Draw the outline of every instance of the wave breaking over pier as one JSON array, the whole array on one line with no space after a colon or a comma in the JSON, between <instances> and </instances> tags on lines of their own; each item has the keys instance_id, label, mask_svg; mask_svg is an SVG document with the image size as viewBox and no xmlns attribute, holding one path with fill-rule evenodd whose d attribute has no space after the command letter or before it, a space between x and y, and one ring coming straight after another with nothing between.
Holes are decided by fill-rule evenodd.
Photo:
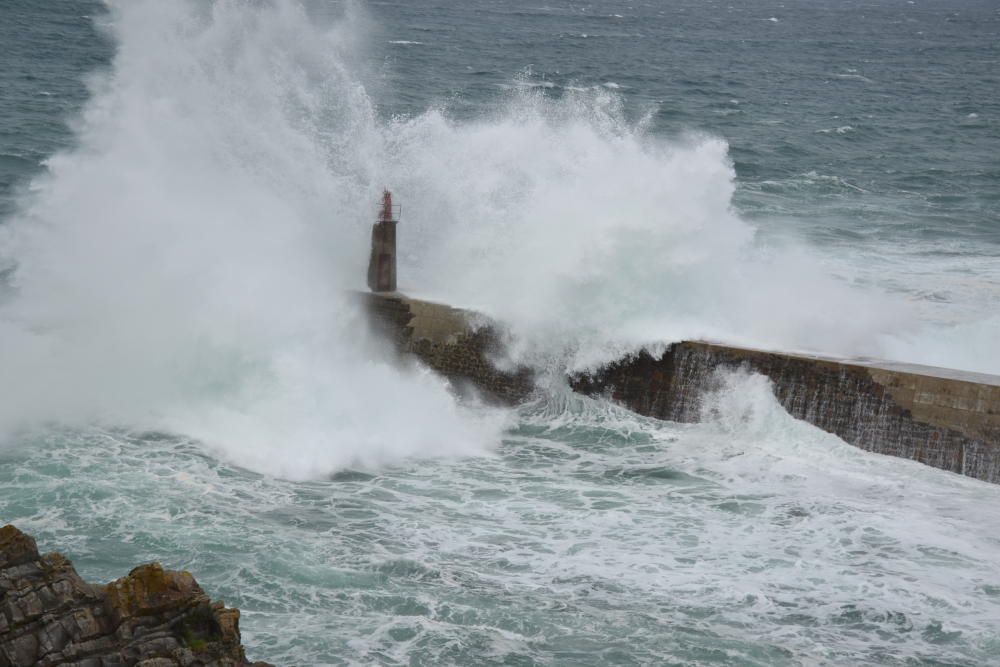
<instances>
[{"instance_id":1,"label":"wave breaking over pier","mask_svg":"<svg viewBox=\"0 0 1000 667\"><path fill-rule=\"evenodd\" d=\"M863 359L846 359L760 350L688 340L671 346L657 355L644 349L590 372L573 374L567 378L572 389L582 394L605 397L642 415L683 423L698 422L707 416L703 398L726 381L719 371L736 370L764 375L782 407L792 415L867 451L918 461L929 466L1000 484L1000 377L924 366ZM459 383L470 383L489 397L508 403L525 399L531 392L532 371L526 367L497 365L503 358L504 326L476 313L390 293L363 295L363 302L376 328L394 342L397 350L415 355L433 369Z\"/></svg>"}]
</instances>

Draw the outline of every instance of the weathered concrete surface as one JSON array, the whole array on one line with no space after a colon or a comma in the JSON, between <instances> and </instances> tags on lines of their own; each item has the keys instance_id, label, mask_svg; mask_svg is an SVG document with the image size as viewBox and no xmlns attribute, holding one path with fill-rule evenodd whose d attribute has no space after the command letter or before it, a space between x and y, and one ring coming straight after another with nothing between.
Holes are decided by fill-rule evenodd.
<instances>
[{"instance_id":1,"label":"weathered concrete surface","mask_svg":"<svg viewBox=\"0 0 1000 667\"><path fill-rule=\"evenodd\" d=\"M526 399L534 390L532 372L526 368L502 369L494 362L503 355L503 329L496 323L478 314L435 303L409 298L398 293L359 293L358 297L366 310L373 328L390 340L399 352L414 355L431 368L452 380L460 388L466 384L474 386L482 396L503 404L515 404Z\"/></svg>"},{"instance_id":2,"label":"weathered concrete surface","mask_svg":"<svg viewBox=\"0 0 1000 667\"><path fill-rule=\"evenodd\" d=\"M0 667L52 667L59 665L78 667L238 667L250 665L244 654L238 624L240 611L211 601L189 573L165 570L157 563L145 564L106 586L85 583L68 560L58 553L39 555L34 539L9 524L0 528ZM262 661L253 665L267 667Z\"/></svg>"},{"instance_id":3,"label":"weathered concrete surface","mask_svg":"<svg viewBox=\"0 0 1000 667\"><path fill-rule=\"evenodd\" d=\"M658 358L644 352L611 364L590 375L570 377L572 389L585 394L605 396L641 414L678 422L696 422L701 416L701 397L714 386L717 368L742 368L770 377L778 400L791 415L813 424L864 450L905 458L991 482L1000 483L1000 377L921 366L866 360L849 360L748 349L697 341L675 344ZM377 329L394 342L398 351L414 354L430 367L455 380L466 381L506 403L516 403L528 397L534 388L530 369L498 370L490 360L502 356L503 328L477 314L395 294L360 294Z\"/></svg>"},{"instance_id":4,"label":"weathered concrete surface","mask_svg":"<svg viewBox=\"0 0 1000 667\"><path fill-rule=\"evenodd\" d=\"M694 422L700 418L701 397L714 386L716 368L744 368L770 377L778 400L791 415L813 424L864 450L916 460L925 464L995 483L1000 482L1000 377L919 366L864 360L845 360L805 355L789 354L697 342L676 343L658 359L645 352L609 365L591 375L573 377L570 384L580 393L605 396L641 414L679 422Z\"/></svg>"}]
</instances>

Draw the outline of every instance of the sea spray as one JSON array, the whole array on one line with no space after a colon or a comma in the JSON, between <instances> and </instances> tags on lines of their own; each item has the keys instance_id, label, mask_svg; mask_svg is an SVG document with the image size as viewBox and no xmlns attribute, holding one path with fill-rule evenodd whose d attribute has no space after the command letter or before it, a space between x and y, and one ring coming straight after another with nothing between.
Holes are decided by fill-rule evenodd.
<instances>
[{"instance_id":1,"label":"sea spray","mask_svg":"<svg viewBox=\"0 0 1000 667\"><path fill-rule=\"evenodd\" d=\"M406 225L400 228L403 286L444 301L480 308L511 324L519 341L513 355L539 364L555 355L576 369L612 359L630 346L702 338L789 349L817 349L840 354L880 354L883 334L915 327L912 309L876 291L860 289L824 271L817 257L801 244L759 244L754 228L731 208L735 177L724 140L694 134L666 139L649 134L643 122L629 123L615 94L601 90L570 91L556 100L537 90L513 90L491 118L457 123L437 110L394 124L387 146L387 164L401 200L409 202Z\"/></svg>"},{"instance_id":2,"label":"sea spray","mask_svg":"<svg viewBox=\"0 0 1000 667\"><path fill-rule=\"evenodd\" d=\"M78 124L78 146L53 158L35 196L13 222L5 252L16 262L12 293L0 313L1 425L8 430L41 421L101 422L178 431L205 441L238 462L261 471L298 478L321 475L348 465L375 465L403 457L483 452L497 442L503 415L456 405L443 381L426 372L395 370L370 346L365 323L354 311L345 290L362 285L367 227L385 177L368 154L381 138L370 102L347 68L341 25L317 26L297 3L156 1L115 4L112 25L119 47L110 70L93 84L93 96Z\"/></svg>"},{"instance_id":3,"label":"sea spray","mask_svg":"<svg viewBox=\"0 0 1000 667\"><path fill-rule=\"evenodd\" d=\"M512 356L554 369L589 367L650 342L711 338L764 346L879 355L889 333L915 329L908 307L827 274L810 251L797 245L765 245L732 208L734 173L723 139L692 134L665 139L648 133L648 116L630 122L618 94L601 87L568 92L555 99L539 89L515 87L485 117L459 122L437 108L411 118L382 119L366 90L364 13L354 7L339 19L320 18L295 1L247 2L142 1L112 4L110 26L119 48L110 69L92 82L93 96L77 123L77 147L54 157L9 228L3 254L17 267L0 318L3 402L0 423L10 428L46 420L120 423L173 430L203 439L255 469L298 477L324 474L341 466L394 460L400 456L481 452L497 441L502 416L454 404L443 381L427 374L393 370L365 343L368 333L344 292L363 285L368 230L381 189L390 186L402 204L400 289L482 309L513 327Z\"/></svg>"}]
</instances>

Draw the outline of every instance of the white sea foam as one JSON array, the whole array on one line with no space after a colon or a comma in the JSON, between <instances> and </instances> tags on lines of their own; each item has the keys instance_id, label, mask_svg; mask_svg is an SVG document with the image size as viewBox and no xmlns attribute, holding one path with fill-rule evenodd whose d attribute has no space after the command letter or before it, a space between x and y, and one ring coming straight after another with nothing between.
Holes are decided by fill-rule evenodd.
<instances>
[{"instance_id":1,"label":"white sea foam","mask_svg":"<svg viewBox=\"0 0 1000 667\"><path fill-rule=\"evenodd\" d=\"M339 24L316 26L296 2L205 4L188 0L146 0L115 5L113 26L119 45L111 71L93 84L93 95L77 127L78 148L53 158L34 196L10 227L2 250L16 261L15 293L0 310L0 426L7 429L40 420L101 420L175 430L201 438L237 460L260 471L302 478L349 465L371 465L403 457L480 452L498 442L499 420L457 406L441 380L427 373L392 370L364 345L364 328L343 291L362 284L369 224L386 177L376 159L383 137L368 99L349 66L362 18L349 13Z\"/></svg>"},{"instance_id":2,"label":"white sea foam","mask_svg":"<svg viewBox=\"0 0 1000 667\"><path fill-rule=\"evenodd\" d=\"M829 128L821 129L816 132L826 134L836 133L837 134L846 134L853 131L854 129L852 126L846 125L833 128Z\"/></svg>"},{"instance_id":3,"label":"white sea foam","mask_svg":"<svg viewBox=\"0 0 1000 667\"><path fill-rule=\"evenodd\" d=\"M192 453L191 443L169 438L141 439L119 433L77 432L39 444L0 470L0 513L39 536L40 547L67 549L88 579L109 580L144 558L194 570L207 590L238 602L243 611L241 630L251 655L281 664L372 663L392 659L437 664L478 664L495 650L507 651L506 662L562 663L569 649L578 652L574 664L605 664L612 649L618 662L849 665L928 660L958 664L988 664L997 649L1000 581L993 565L1000 553L999 487L898 459L866 453L789 416L777 405L766 379L739 371L719 374L716 391L704 397L705 424L681 426L643 418L602 401L558 393L518 411L521 423L495 457L408 463L379 473L293 484L252 474ZM94 504L94 493L111 496Z\"/></svg>"},{"instance_id":4,"label":"white sea foam","mask_svg":"<svg viewBox=\"0 0 1000 667\"><path fill-rule=\"evenodd\" d=\"M619 352L621 344L635 345L651 341L708 338L766 346L824 349L831 352L879 354L881 334L910 325L906 307L878 294L852 288L827 275L809 250L794 246L767 248L755 244L755 230L731 210L734 175L723 140L694 135L668 141L647 134L642 120L632 124L623 117L621 98L606 90L570 91L557 101L538 93L515 94L499 114L481 121L456 123L440 112L427 113L395 127L392 181L410 207L401 241L413 247L416 259L403 265L404 288L458 304L481 308L513 324L525 345L524 354L551 353L553 345L574 346L573 363L585 365Z\"/></svg>"},{"instance_id":5,"label":"white sea foam","mask_svg":"<svg viewBox=\"0 0 1000 667\"><path fill-rule=\"evenodd\" d=\"M836 77L841 79L852 80L856 80L861 81L867 83L874 83L874 81L869 78L859 74L854 73L842 74L839 73L834 75Z\"/></svg>"}]
</instances>

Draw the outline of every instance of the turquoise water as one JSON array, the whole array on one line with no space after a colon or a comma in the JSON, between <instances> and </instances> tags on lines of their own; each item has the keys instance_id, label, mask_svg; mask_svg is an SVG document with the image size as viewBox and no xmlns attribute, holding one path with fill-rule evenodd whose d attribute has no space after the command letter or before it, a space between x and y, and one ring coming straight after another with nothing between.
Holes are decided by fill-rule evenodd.
<instances>
[{"instance_id":1,"label":"turquoise water","mask_svg":"<svg viewBox=\"0 0 1000 667\"><path fill-rule=\"evenodd\" d=\"M196 443L165 435L92 430L35 437L4 457L2 512L41 537L41 546L69 552L85 575L101 580L118 576L139 561L155 559L196 572L202 585L244 611L242 627L251 656L285 664L623 664L784 665L819 664L988 665L1000 650L995 620L1000 610L1000 581L993 566L997 552L996 487L857 450L788 417L759 387L741 385L738 430L724 424L685 426L656 423L578 400L526 407L493 456L403 464L378 471L338 473L329 479L295 484L220 462Z\"/></svg>"},{"instance_id":2,"label":"turquoise water","mask_svg":"<svg viewBox=\"0 0 1000 667\"><path fill-rule=\"evenodd\" d=\"M999 487L857 450L784 414L763 378L726 373L696 426L656 422L549 387L516 411L458 402L445 382L421 370L396 368L367 335L343 291L362 286L370 221L383 186L402 203L400 284L411 293L484 310L512 324L514 357L551 369L584 368L646 343L700 337L1000 372L996 300L1000 293L1000 12L989 2L696 3L692 2L338 2L137 0L127 3L6 1L0 13L0 428L0 516L71 557L86 578L105 582L147 559L192 571L212 595L240 608L248 654L283 665L370 664L984 665L1000 657Z\"/></svg>"}]
</instances>

